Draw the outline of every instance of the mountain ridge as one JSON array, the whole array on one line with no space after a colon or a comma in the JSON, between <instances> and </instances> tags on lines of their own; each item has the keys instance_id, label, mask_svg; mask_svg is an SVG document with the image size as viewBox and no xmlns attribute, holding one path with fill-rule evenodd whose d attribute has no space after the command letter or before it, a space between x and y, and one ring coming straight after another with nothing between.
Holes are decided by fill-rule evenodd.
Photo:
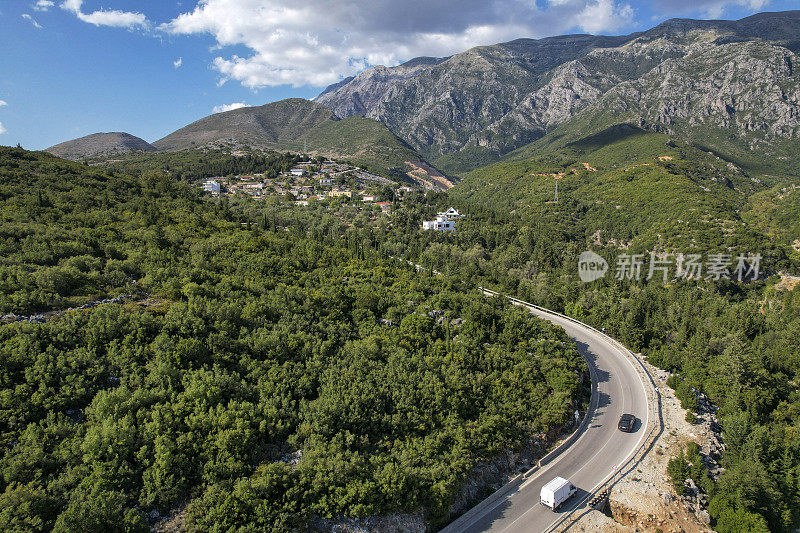
<instances>
[{"instance_id":1,"label":"mountain ridge","mask_svg":"<svg viewBox=\"0 0 800 533\"><path fill-rule=\"evenodd\" d=\"M384 125L374 120L356 116L339 119L325 106L300 98L291 98L258 106L248 107L212 114L181 128L150 144L129 134L114 134L137 140L139 149L111 149L104 145L103 149L96 149L86 139L106 138L107 134L97 134L59 144L47 151L71 159L101 159L106 155L122 155L139 151L154 152L168 152L193 149L220 148L236 149L249 148L301 152L349 161L372 171L401 180L418 179L411 175L418 167L429 165L418 153L396 136ZM439 172L432 172L431 177L437 177Z\"/></svg>"},{"instance_id":2,"label":"mountain ridge","mask_svg":"<svg viewBox=\"0 0 800 533\"><path fill-rule=\"evenodd\" d=\"M771 48L771 55L785 52L795 73L795 51L800 50L800 11L762 13L734 21L671 19L645 31L619 36L568 35L535 39L519 39L494 45L476 47L433 63L414 60L394 67L376 66L326 89L314 100L329 107L339 118L359 114L384 122L395 134L443 170L459 175L545 136L586 109L606 103L599 100L612 89L623 90L627 83L634 83L653 72L665 80L705 52L709 56L702 68L715 67L715 53L727 46L730 62L741 65L743 71L762 60L756 42ZM735 122L719 125L724 108L714 110L711 124L695 124L683 129L701 139L707 135L694 126L707 126L732 134L759 131L768 136L796 138L800 119L800 106L787 96L790 109L783 113L790 123L791 133L779 132L763 121L755 126ZM764 77L747 85L750 97L740 105L755 107L770 98L775 89L789 83L786 95L799 87L797 78L771 79L760 89ZM627 119L657 131L671 126L669 113L653 116L649 107L626 106ZM709 101L727 95L721 86L698 87L686 97ZM673 94L656 94L655 99L669 102Z\"/></svg>"},{"instance_id":3,"label":"mountain ridge","mask_svg":"<svg viewBox=\"0 0 800 533\"><path fill-rule=\"evenodd\" d=\"M136 136L123 132L109 132L105 133L96 133L57 144L44 150L54 155L68 159L90 159L103 156L118 155L140 152L152 152L158 150L153 145Z\"/></svg>"},{"instance_id":4,"label":"mountain ridge","mask_svg":"<svg viewBox=\"0 0 800 533\"><path fill-rule=\"evenodd\" d=\"M181 128L154 142L153 146L161 150L172 151L221 143L230 143L236 145L250 144L254 146L264 146L296 139L306 131L329 120L339 120L329 109L300 98L291 98L258 106L241 108L209 115Z\"/></svg>"}]
</instances>

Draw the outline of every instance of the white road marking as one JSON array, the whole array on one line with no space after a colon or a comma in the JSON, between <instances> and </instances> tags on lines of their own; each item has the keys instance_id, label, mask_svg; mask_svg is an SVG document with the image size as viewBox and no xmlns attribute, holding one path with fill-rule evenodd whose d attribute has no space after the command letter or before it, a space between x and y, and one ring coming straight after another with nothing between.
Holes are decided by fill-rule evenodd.
<instances>
[{"instance_id":1,"label":"white road marking","mask_svg":"<svg viewBox=\"0 0 800 533\"><path fill-rule=\"evenodd\" d=\"M532 307L526 302L512 298L508 298L513 302L527 309L535 315L553 322L552 318L578 328L585 334L589 334L593 341L601 340L614 353L618 354L628 362L641 385L646 406L645 422L640 429L640 435L636 444L622 461L617 465L624 465L635 456L641 445L650 424L650 403L643 378L634 363L625 351L624 345L619 349L614 341L607 335L581 323L545 310ZM487 516L502 503L509 501L512 497L520 493L534 481L538 480L547 472L559 464L565 455L560 455L554 461L494 505L489 509L485 510L482 515L473 519L467 528L471 527L479 520ZM566 511L570 512L582 505L588 498L592 494L610 478L605 476L588 493ZM575 476L582 470L614 440L613 430L600 451L596 452L579 470L570 475ZM502 531L506 531L527 514L541 504L538 500ZM563 515L558 517L543 530L549 531L555 523L563 519ZM594 381L597 385L597 398L595 402L599 405L599 396L600 390L599 383L592 372ZM623 411L627 394L624 394L625 383L621 382L620 387L623 391ZM501 296L497 293L488 292L484 288L484 293L494 296ZM597 404L593 413L597 414ZM555 324L563 328L563 324ZM538 313L542 313L546 317L543 317ZM589 370L594 370L591 365ZM584 438L583 434L580 439Z\"/></svg>"},{"instance_id":2,"label":"white road marking","mask_svg":"<svg viewBox=\"0 0 800 533\"><path fill-rule=\"evenodd\" d=\"M592 463L593 459L602 453L614 439L615 435L612 430L604 444L599 450L576 471L568 475L574 479L581 471ZM541 503L537 503L530 507L521 515L502 530L502 532L508 531L511 528L526 515L537 507ZM622 412L625 412L624 404L626 400L623 393L623 400L622 398L623 405ZM600 392L598 386L598 397ZM519 488L520 492L524 486ZM525 483L528 483L534 479L532 479ZM619 388L622 388L621 383ZM588 492L591 494L592 490ZM560 517L556 519L557 521Z\"/></svg>"}]
</instances>

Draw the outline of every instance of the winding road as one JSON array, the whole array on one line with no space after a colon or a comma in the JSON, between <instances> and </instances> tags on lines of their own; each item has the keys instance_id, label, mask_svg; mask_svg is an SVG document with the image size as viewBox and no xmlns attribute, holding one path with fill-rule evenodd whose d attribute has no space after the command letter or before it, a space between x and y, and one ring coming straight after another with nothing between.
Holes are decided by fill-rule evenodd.
<instances>
[{"instance_id":1,"label":"winding road","mask_svg":"<svg viewBox=\"0 0 800 533\"><path fill-rule=\"evenodd\" d=\"M560 522L564 515L575 509L586 508L589 496L640 449L654 420L648 409L647 385L628 354L609 337L589 327L557 314L512 299L513 303L524 306L534 314L563 328L575 342L580 352L587 361L592 378L592 396L586 420L573 442L553 460L523 479L519 479L514 487L502 497L488 499L445 528L441 533L473 533L490 531L508 533L549 531ZM580 490L556 512L539 503L540 488L556 476L566 477ZM617 429L617 423L622 413L633 413L637 419L634 433L624 433ZM489 290L485 294L498 295Z\"/></svg>"}]
</instances>

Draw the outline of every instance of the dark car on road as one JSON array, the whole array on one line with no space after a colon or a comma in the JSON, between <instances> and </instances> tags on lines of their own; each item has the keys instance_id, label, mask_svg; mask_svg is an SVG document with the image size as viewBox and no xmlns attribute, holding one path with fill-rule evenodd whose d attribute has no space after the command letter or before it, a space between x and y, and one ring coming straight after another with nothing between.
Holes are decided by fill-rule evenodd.
<instances>
[{"instance_id":1,"label":"dark car on road","mask_svg":"<svg viewBox=\"0 0 800 533\"><path fill-rule=\"evenodd\" d=\"M624 432L631 432L634 430L636 418L633 414L623 414L620 419L618 423L618 429Z\"/></svg>"}]
</instances>

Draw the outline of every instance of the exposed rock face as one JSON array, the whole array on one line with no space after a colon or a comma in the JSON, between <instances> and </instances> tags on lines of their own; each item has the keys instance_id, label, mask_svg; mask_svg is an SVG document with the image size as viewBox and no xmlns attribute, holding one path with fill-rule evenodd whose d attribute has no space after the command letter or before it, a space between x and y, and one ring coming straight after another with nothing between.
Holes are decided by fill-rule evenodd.
<instances>
[{"instance_id":1,"label":"exposed rock face","mask_svg":"<svg viewBox=\"0 0 800 533\"><path fill-rule=\"evenodd\" d=\"M477 146L500 155L529 142L582 113L617 116L646 127L689 130L703 127L724 128L739 134L753 132L763 136L795 138L800 134L800 109L796 51L800 48L800 11L761 14L738 21L670 20L648 31L620 37L566 36L538 40L524 39L491 46L475 48L443 60L419 59L394 68L376 67L329 88L315 100L342 117L358 114L377 119L429 159Z\"/></svg>"},{"instance_id":2,"label":"exposed rock face","mask_svg":"<svg viewBox=\"0 0 800 533\"><path fill-rule=\"evenodd\" d=\"M401 85L421 70L440 63L441 59L423 57L413 60L391 69L381 66L377 66L329 87L314 100L321 103L333 110L336 115L342 118L355 115L362 115L367 116L369 110L376 106L384 96L396 86ZM345 85L349 86L347 91L338 91Z\"/></svg>"},{"instance_id":3,"label":"exposed rock face","mask_svg":"<svg viewBox=\"0 0 800 533\"><path fill-rule=\"evenodd\" d=\"M413 514L399 513L387 516L366 518L362 519L341 518L318 520L310 526L309 530L315 532L346 533L424 533L429 529L422 513Z\"/></svg>"},{"instance_id":4,"label":"exposed rock face","mask_svg":"<svg viewBox=\"0 0 800 533\"><path fill-rule=\"evenodd\" d=\"M156 151L156 148L142 139L123 132L113 132L109 133L97 133L55 145L44 150L54 155L68 159L78 160L83 159L90 159L112 155L140 152L149 152Z\"/></svg>"},{"instance_id":5,"label":"exposed rock face","mask_svg":"<svg viewBox=\"0 0 800 533\"><path fill-rule=\"evenodd\" d=\"M550 37L542 40L522 39L499 45L475 48L438 62L411 62L411 69L406 64L391 68L377 67L364 72L350 82L319 96L315 101L333 108L340 117L355 113L381 121L412 145L426 154L440 154L456 151L465 145L477 131L482 131L514 109L529 94L541 86L539 77L563 63L581 57L594 48L620 43L622 38L587 36ZM368 98L364 89L370 90Z\"/></svg>"},{"instance_id":6,"label":"exposed rock face","mask_svg":"<svg viewBox=\"0 0 800 533\"><path fill-rule=\"evenodd\" d=\"M679 59L667 60L639 79L615 87L604 96L597 109L612 108L638 115L645 123L662 125L669 131L676 130L681 131L700 126L732 130L741 135L754 132L776 137L795 138L800 134L800 74L797 70L798 58L796 54L782 47L763 42L746 42L698 49Z\"/></svg>"},{"instance_id":7,"label":"exposed rock face","mask_svg":"<svg viewBox=\"0 0 800 533\"><path fill-rule=\"evenodd\" d=\"M612 498L609 502L611 516L616 523L631 527L636 531L654 533L661 531L679 531L695 533L711 533L711 529L698 522L676 516L677 507L673 504L663 506L655 505L648 509L649 512L643 512L641 506L630 507L620 500Z\"/></svg>"}]
</instances>

